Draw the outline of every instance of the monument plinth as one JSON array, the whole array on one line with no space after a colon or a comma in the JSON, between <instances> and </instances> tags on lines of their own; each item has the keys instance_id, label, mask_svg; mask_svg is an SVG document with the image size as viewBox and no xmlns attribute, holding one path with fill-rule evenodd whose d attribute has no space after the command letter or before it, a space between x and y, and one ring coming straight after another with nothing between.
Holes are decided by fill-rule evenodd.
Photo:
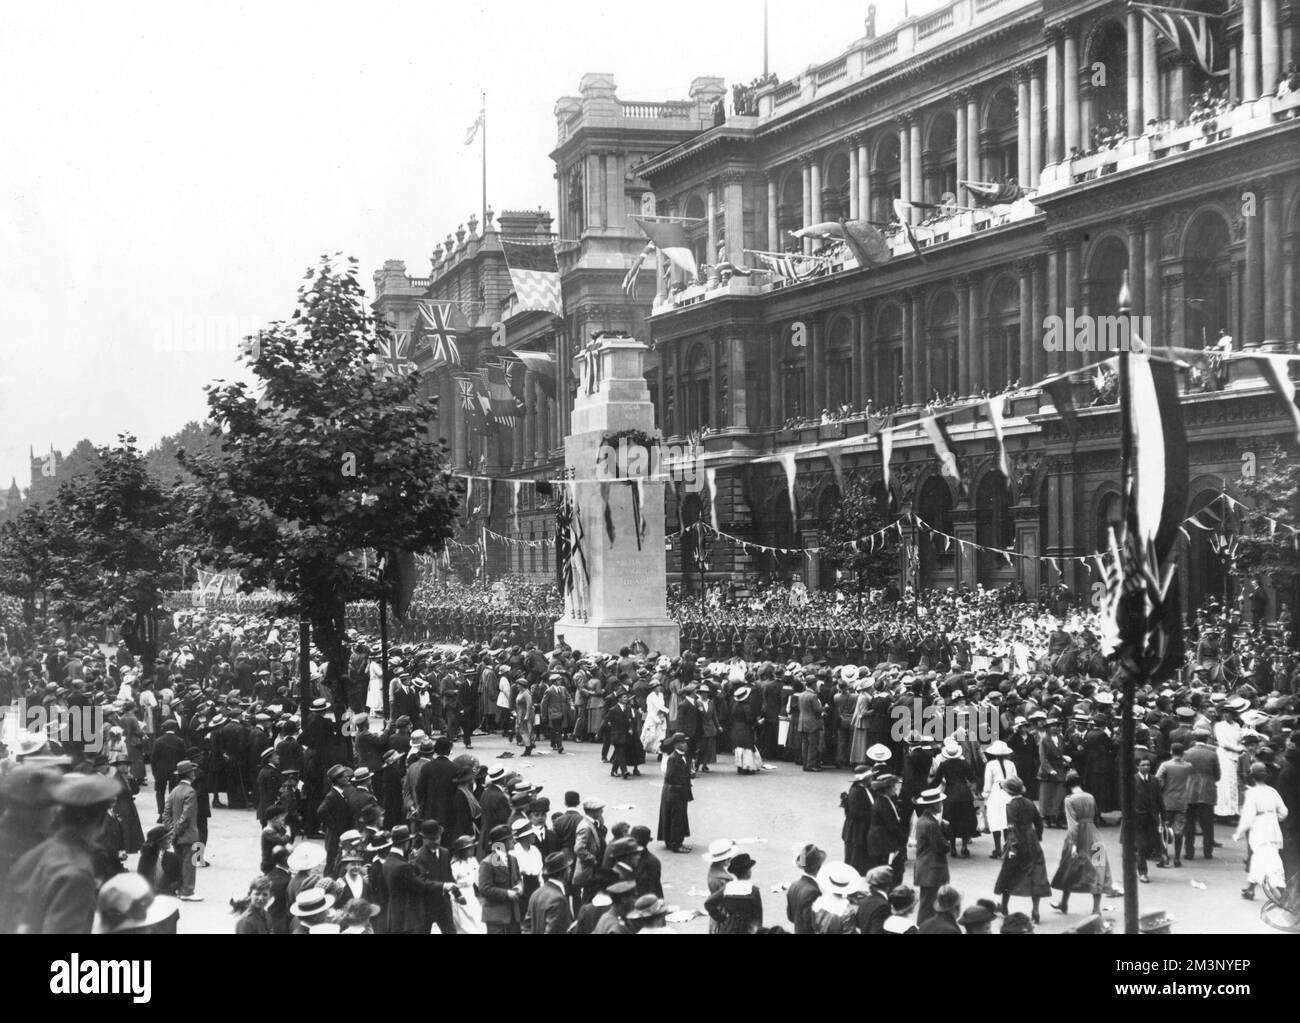
<instances>
[{"instance_id":1,"label":"monument plinth","mask_svg":"<svg viewBox=\"0 0 1300 1023\"><path fill-rule=\"evenodd\" d=\"M572 415L572 432L565 438L565 459L574 528L570 531L582 553L573 555L572 585L565 588L565 615L555 624L555 632L577 651L613 653L640 640L652 651L675 657L680 651L679 625L667 616L664 520L664 479L659 473L659 439L654 427L654 412L644 375L645 346L629 336L604 336L583 357L582 377Z\"/></svg>"}]
</instances>

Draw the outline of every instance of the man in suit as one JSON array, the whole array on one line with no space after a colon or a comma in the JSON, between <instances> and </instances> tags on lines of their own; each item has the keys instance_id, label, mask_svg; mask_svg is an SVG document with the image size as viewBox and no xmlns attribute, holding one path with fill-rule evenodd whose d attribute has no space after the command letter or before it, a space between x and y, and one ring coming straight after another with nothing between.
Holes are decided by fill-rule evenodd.
<instances>
[{"instance_id":1,"label":"man in suit","mask_svg":"<svg viewBox=\"0 0 1300 1023\"><path fill-rule=\"evenodd\" d=\"M630 723L628 711L628 695L626 691L621 691L606 712L604 722L612 752L610 777L630 778L627 765L626 748Z\"/></svg>"},{"instance_id":2,"label":"man in suit","mask_svg":"<svg viewBox=\"0 0 1300 1023\"><path fill-rule=\"evenodd\" d=\"M543 882L530 898L522 927L523 933L536 934L566 934L573 920L565 879L568 872L568 858L563 852L555 852L546 857L543 867Z\"/></svg>"},{"instance_id":3,"label":"man in suit","mask_svg":"<svg viewBox=\"0 0 1300 1023\"><path fill-rule=\"evenodd\" d=\"M200 840L198 824L198 798L193 785L198 766L191 760L183 760L176 765L176 782L168 796L162 824L170 829L172 844L181 867L181 878L177 896L184 901L202 901L195 893L196 877L196 866L193 846Z\"/></svg>"},{"instance_id":4,"label":"man in suit","mask_svg":"<svg viewBox=\"0 0 1300 1023\"><path fill-rule=\"evenodd\" d=\"M1186 857L1189 861L1195 858L1194 845L1198 824L1202 833L1203 854L1205 859L1213 858L1214 834L1214 809L1217 797L1217 783L1220 778L1220 765L1216 751L1209 745L1210 733L1204 730L1198 730L1193 733L1194 745L1187 752L1185 758L1191 769L1187 784L1187 809L1185 830L1183 836Z\"/></svg>"},{"instance_id":5,"label":"man in suit","mask_svg":"<svg viewBox=\"0 0 1300 1023\"><path fill-rule=\"evenodd\" d=\"M382 866L383 884L387 902L387 934L410 934L429 933L425 907L426 899L433 895L441 895L444 888L444 882L428 880L407 859L411 837L409 827L400 824L391 831L392 847L388 850Z\"/></svg>"},{"instance_id":6,"label":"man in suit","mask_svg":"<svg viewBox=\"0 0 1300 1023\"><path fill-rule=\"evenodd\" d=\"M948 863L948 842L936 813L943 802L943 788L933 788L923 792L914 800L920 813L916 825L916 854L913 883L918 889L919 902L917 922L918 927L935 913L935 899L940 888L948 884L950 879Z\"/></svg>"},{"instance_id":7,"label":"man in suit","mask_svg":"<svg viewBox=\"0 0 1300 1023\"><path fill-rule=\"evenodd\" d=\"M573 711L572 699L565 685L565 675L555 673L550 676L551 684L541 699L540 708L540 716L546 724L552 750L558 753L564 753L563 742L567 722Z\"/></svg>"},{"instance_id":8,"label":"man in suit","mask_svg":"<svg viewBox=\"0 0 1300 1023\"><path fill-rule=\"evenodd\" d=\"M450 851L442 845L443 827L436 819L426 818L420 824L421 845L412 859L412 863L423 879L438 885L438 890L427 895L424 902L425 911L423 932L428 932L431 926L436 926L441 934L456 934L451 911L450 898L462 898L452 872Z\"/></svg>"},{"instance_id":9,"label":"man in suit","mask_svg":"<svg viewBox=\"0 0 1300 1023\"><path fill-rule=\"evenodd\" d=\"M455 783L456 768L449 758L453 746L450 738L443 736L434 741L433 758L423 762L416 780L416 801L420 818L425 821L431 819L440 823L452 820L454 795L457 787Z\"/></svg>"},{"instance_id":10,"label":"man in suit","mask_svg":"<svg viewBox=\"0 0 1300 1023\"><path fill-rule=\"evenodd\" d=\"M278 766L277 756L274 748L268 745L262 749L260 756L261 765L256 775L257 809L257 817L260 825L265 826L267 822L267 809L278 802L282 779Z\"/></svg>"},{"instance_id":11,"label":"man in suit","mask_svg":"<svg viewBox=\"0 0 1300 1023\"><path fill-rule=\"evenodd\" d=\"M186 744L179 734L177 722L173 719L168 719L162 723L162 733L155 742L151 766L153 777L159 820L164 816L166 792L177 765L184 759Z\"/></svg>"},{"instance_id":12,"label":"man in suit","mask_svg":"<svg viewBox=\"0 0 1300 1023\"><path fill-rule=\"evenodd\" d=\"M822 751L824 739L823 705L818 697L815 687L810 679L808 685L796 697L799 719L800 744L803 771L820 772Z\"/></svg>"},{"instance_id":13,"label":"man in suit","mask_svg":"<svg viewBox=\"0 0 1300 1023\"><path fill-rule=\"evenodd\" d=\"M351 827L360 830L363 826L363 814L368 806L377 805L378 801L371 789L373 777L368 768L360 767L353 773L343 794L351 817Z\"/></svg>"},{"instance_id":14,"label":"man in suit","mask_svg":"<svg viewBox=\"0 0 1300 1023\"><path fill-rule=\"evenodd\" d=\"M760 682L762 725L761 729L760 752L765 761L777 760L779 749L779 728L783 686L779 679L769 676Z\"/></svg>"},{"instance_id":15,"label":"man in suit","mask_svg":"<svg viewBox=\"0 0 1300 1023\"><path fill-rule=\"evenodd\" d=\"M1160 784L1151 772L1151 761L1147 756L1139 759L1134 792L1134 818L1137 831L1137 847L1139 880L1145 883L1148 879L1147 860L1153 854L1158 857L1157 867L1167 867L1168 863L1160 832L1163 815L1163 807ZM1129 821L1123 820L1122 825L1127 828Z\"/></svg>"},{"instance_id":16,"label":"man in suit","mask_svg":"<svg viewBox=\"0 0 1300 1023\"><path fill-rule=\"evenodd\" d=\"M567 854L572 865L573 862L574 847L578 825L582 818L580 793L569 789L564 796L565 810L553 816L552 823L559 849Z\"/></svg>"},{"instance_id":17,"label":"man in suit","mask_svg":"<svg viewBox=\"0 0 1300 1023\"><path fill-rule=\"evenodd\" d=\"M1181 743L1174 742L1170 747L1171 758L1160 765L1155 776L1160 788L1161 804L1163 812L1163 821L1170 826L1174 837L1173 844L1174 867L1182 867L1183 836L1186 828L1188 782L1193 770L1184 757L1185 749Z\"/></svg>"},{"instance_id":18,"label":"man in suit","mask_svg":"<svg viewBox=\"0 0 1300 1023\"><path fill-rule=\"evenodd\" d=\"M607 830L603 820L603 813L605 805L602 801L593 799L583 802L583 814L578 823L575 833L573 856L574 866L573 885L578 889L583 901L588 901L594 894L596 877L604 858Z\"/></svg>"},{"instance_id":19,"label":"man in suit","mask_svg":"<svg viewBox=\"0 0 1300 1023\"><path fill-rule=\"evenodd\" d=\"M509 796L502 784L507 773L504 767L497 766L490 769L487 776L487 783L480 798L481 815L480 820L481 830L478 841L478 854L481 859L487 855L489 842L488 834L499 825L507 825L512 813Z\"/></svg>"},{"instance_id":20,"label":"man in suit","mask_svg":"<svg viewBox=\"0 0 1300 1023\"><path fill-rule=\"evenodd\" d=\"M325 871L333 877L339 852L339 839L342 833L353 828L353 819L346 794L349 769L340 764L331 766L327 774L331 787L317 807L315 816L324 831L327 860Z\"/></svg>"},{"instance_id":21,"label":"man in suit","mask_svg":"<svg viewBox=\"0 0 1300 1023\"><path fill-rule=\"evenodd\" d=\"M504 823L494 827L487 835L488 854L480 864L478 888L482 903L482 918L488 934L512 934L521 933L523 884L517 861L508 854L513 841L510 827Z\"/></svg>"},{"instance_id":22,"label":"man in suit","mask_svg":"<svg viewBox=\"0 0 1300 1023\"><path fill-rule=\"evenodd\" d=\"M803 872L789 887L787 894L787 919L794 925L794 934L814 934L816 930L813 922L812 907L822 893L817 876L825 859L825 852L811 843L804 845L796 858L796 865Z\"/></svg>"},{"instance_id":23,"label":"man in suit","mask_svg":"<svg viewBox=\"0 0 1300 1023\"><path fill-rule=\"evenodd\" d=\"M681 750L689 767L693 771L698 760L699 741L702 736L702 708L697 695L698 690L695 684L684 686L678 708L678 730L685 738L684 748Z\"/></svg>"},{"instance_id":24,"label":"man in suit","mask_svg":"<svg viewBox=\"0 0 1300 1023\"><path fill-rule=\"evenodd\" d=\"M632 828L628 835L636 842L640 852L636 860L633 877L636 883L638 896L648 894L663 898L662 873L662 862L649 848L652 835L650 828L641 824Z\"/></svg>"}]
</instances>

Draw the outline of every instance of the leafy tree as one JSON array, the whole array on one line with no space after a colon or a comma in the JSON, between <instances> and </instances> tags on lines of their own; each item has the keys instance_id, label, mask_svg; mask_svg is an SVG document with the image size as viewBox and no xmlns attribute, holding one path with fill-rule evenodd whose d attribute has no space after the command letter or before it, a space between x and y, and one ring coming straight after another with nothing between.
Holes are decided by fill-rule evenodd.
<instances>
[{"instance_id":1,"label":"leafy tree","mask_svg":"<svg viewBox=\"0 0 1300 1023\"><path fill-rule=\"evenodd\" d=\"M96 448L91 470L62 483L50 514L49 542L45 550L56 578L50 585L54 612L68 624L123 625L128 648L142 657L148 669L156 653L156 622L164 591L180 587L178 548L180 537L176 499L151 474L133 435L120 435L116 446Z\"/></svg>"},{"instance_id":2,"label":"leafy tree","mask_svg":"<svg viewBox=\"0 0 1300 1023\"><path fill-rule=\"evenodd\" d=\"M326 680L341 710L346 656L344 615L346 602L393 596L394 581L364 570L361 552L367 549L391 554L437 552L451 535L457 504L444 448L429 439L425 426L436 414L436 400L421 397L418 373L386 375L377 358L388 329L370 317L354 258L342 269L324 257L319 268L308 271L291 320L271 323L247 346L243 358L255 377L256 394L244 383L215 382L207 392L214 449L204 451L181 450L179 460L197 482L188 488L188 515L196 533L199 561L219 569L239 571L245 591L267 586L286 596L285 607L310 626L312 640L328 662Z\"/></svg>"},{"instance_id":3,"label":"leafy tree","mask_svg":"<svg viewBox=\"0 0 1300 1023\"><path fill-rule=\"evenodd\" d=\"M1300 521L1300 462L1290 458L1280 447L1271 458L1258 460L1256 475L1240 482L1241 500L1262 515L1243 514L1235 559L1235 567L1243 578L1253 575L1264 576L1277 588L1293 592L1300 581L1300 552L1296 548L1296 536L1285 529L1272 530L1264 515L1282 523L1291 524Z\"/></svg>"},{"instance_id":4,"label":"leafy tree","mask_svg":"<svg viewBox=\"0 0 1300 1023\"><path fill-rule=\"evenodd\" d=\"M58 527L51 510L45 506L39 505L25 509L14 519L0 526L0 592L19 599L22 603L24 621L30 629L35 623L38 598L43 598L57 578L53 552L58 545L55 532Z\"/></svg>"},{"instance_id":5,"label":"leafy tree","mask_svg":"<svg viewBox=\"0 0 1300 1023\"><path fill-rule=\"evenodd\" d=\"M858 593L873 585L880 585L897 574L898 552L898 538L896 533L888 533L876 542L874 551L866 539L892 523L897 516L888 515L880 506L866 481L859 476L848 476L847 491L823 523L820 532L820 543L830 561L853 572L856 576Z\"/></svg>"},{"instance_id":6,"label":"leafy tree","mask_svg":"<svg viewBox=\"0 0 1300 1023\"><path fill-rule=\"evenodd\" d=\"M192 420L176 433L162 438L155 447L150 450L146 456L151 473L166 485L178 482L193 482L193 477L180 463L178 456L182 449L193 455L201 450L217 446L213 438L211 425Z\"/></svg>"}]
</instances>

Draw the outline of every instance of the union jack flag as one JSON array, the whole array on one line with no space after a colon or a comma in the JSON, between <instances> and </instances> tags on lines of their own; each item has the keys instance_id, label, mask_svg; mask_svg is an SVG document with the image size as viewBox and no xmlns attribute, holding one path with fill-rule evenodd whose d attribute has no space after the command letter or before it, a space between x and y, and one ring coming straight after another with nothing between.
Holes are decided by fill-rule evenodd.
<instances>
[{"instance_id":1,"label":"union jack flag","mask_svg":"<svg viewBox=\"0 0 1300 1023\"><path fill-rule=\"evenodd\" d=\"M452 328L452 302L419 302L417 306L418 317L417 326L418 343L428 343L432 354L429 370L435 370L442 366L461 366L456 333Z\"/></svg>"},{"instance_id":2,"label":"union jack flag","mask_svg":"<svg viewBox=\"0 0 1300 1023\"><path fill-rule=\"evenodd\" d=\"M408 375L415 369L415 365L409 358L408 353L410 338L410 331L394 331L391 336L379 342L379 353L377 357L377 367L381 376L385 379Z\"/></svg>"},{"instance_id":3,"label":"union jack flag","mask_svg":"<svg viewBox=\"0 0 1300 1023\"><path fill-rule=\"evenodd\" d=\"M477 407L477 402L474 381L468 377L457 377L456 381L462 409L469 411Z\"/></svg>"}]
</instances>

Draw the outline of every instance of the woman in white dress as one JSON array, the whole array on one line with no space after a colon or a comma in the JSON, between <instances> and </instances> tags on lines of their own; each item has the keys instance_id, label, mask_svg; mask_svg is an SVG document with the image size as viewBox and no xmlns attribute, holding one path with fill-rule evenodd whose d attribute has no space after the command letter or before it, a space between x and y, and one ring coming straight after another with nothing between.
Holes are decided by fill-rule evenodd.
<instances>
[{"instance_id":1,"label":"woman in white dress","mask_svg":"<svg viewBox=\"0 0 1300 1023\"><path fill-rule=\"evenodd\" d=\"M1012 749L1000 739L993 742L984 752L987 759L984 774L983 796L988 830L993 835L994 848L989 858L1001 858L1003 833L1008 826L1007 815L1007 806L1011 798L1001 784L1009 778L1018 777L1018 772L1012 756Z\"/></svg>"},{"instance_id":2,"label":"woman in white dress","mask_svg":"<svg viewBox=\"0 0 1300 1023\"><path fill-rule=\"evenodd\" d=\"M661 676L656 675L646 701L645 721L641 734L641 741L647 757L653 755L662 760L659 748L660 743L667 733L668 711L663 695L664 684Z\"/></svg>"},{"instance_id":3,"label":"woman in white dress","mask_svg":"<svg viewBox=\"0 0 1300 1023\"><path fill-rule=\"evenodd\" d=\"M481 905L477 892L479 863L474 854L474 839L470 836L461 836L452 844L452 874L460 894L460 899L455 898L451 900L452 918L458 934L486 934L481 914Z\"/></svg>"},{"instance_id":4,"label":"woman in white dress","mask_svg":"<svg viewBox=\"0 0 1300 1023\"><path fill-rule=\"evenodd\" d=\"M1244 705L1248 708L1249 704L1244 698L1238 697L1222 705L1219 710L1220 720L1214 724L1213 729L1220 769L1220 775L1217 785L1217 801L1214 811L1215 817L1226 818L1238 816L1241 803L1241 794L1238 771L1238 760L1242 750L1242 728L1238 716Z\"/></svg>"},{"instance_id":5,"label":"woman in white dress","mask_svg":"<svg viewBox=\"0 0 1300 1023\"><path fill-rule=\"evenodd\" d=\"M1240 808L1240 819L1233 838L1238 841L1247 836L1249 852L1248 882L1241 895L1248 900L1253 900L1257 884L1268 882L1281 889L1286 887L1286 876L1280 855L1283 839L1280 823L1287 818L1288 811L1277 791L1268 784L1268 768L1262 763L1251 764L1250 773L1252 781Z\"/></svg>"}]
</instances>

